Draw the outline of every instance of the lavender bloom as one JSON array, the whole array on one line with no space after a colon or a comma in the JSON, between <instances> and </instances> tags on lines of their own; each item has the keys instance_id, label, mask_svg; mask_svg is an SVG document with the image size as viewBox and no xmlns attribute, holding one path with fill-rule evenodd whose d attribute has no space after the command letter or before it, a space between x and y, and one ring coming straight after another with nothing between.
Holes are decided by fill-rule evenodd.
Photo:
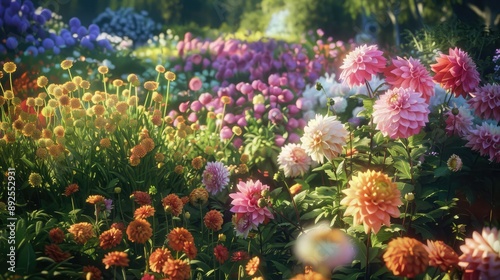
<instances>
[{"instance_id":1,"label":"lavender bloom","mask_svg":"<svg viewBox=\"0 0 500 280\"><path fill-rule=\"evenodd\" d=\"M229 182L229 172L222 162L208 162L204 171L202 175L202 182L205 186L208 192L214 195L221 191Z\"/></svg>"}]
</instances>

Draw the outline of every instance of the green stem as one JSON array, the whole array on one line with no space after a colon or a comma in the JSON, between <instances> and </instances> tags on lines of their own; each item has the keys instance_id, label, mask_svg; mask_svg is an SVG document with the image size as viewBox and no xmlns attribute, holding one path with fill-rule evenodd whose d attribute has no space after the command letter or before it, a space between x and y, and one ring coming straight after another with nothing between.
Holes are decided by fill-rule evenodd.
<instances>
[{"instance_id":1,"label":"green stem","mask_svg":"<svg viewBox=\"0 0 500 280\"><path fill-rule=\"evenodd\" d=\"M369 258L369 254L371 234L371 229L370 231L367 235L366 246L366 259L365 276L365 280L369 280L370 278L370 271Z\"/></svg>"}]
</instances>

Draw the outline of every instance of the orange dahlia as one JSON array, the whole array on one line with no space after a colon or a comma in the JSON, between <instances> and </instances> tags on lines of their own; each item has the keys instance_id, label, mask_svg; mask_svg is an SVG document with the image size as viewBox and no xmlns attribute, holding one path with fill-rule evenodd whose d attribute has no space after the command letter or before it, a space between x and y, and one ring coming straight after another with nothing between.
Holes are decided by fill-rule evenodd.
<instances>
[{"instance_id":1,"label":"orange dahlia","mask_svg":"<svg viewBox=\"0 0 500 280\"><path fill-rule=\"evenodd\" d=\"M112 266L123 267L128 267L129 263L129 261L128 256L126 252L116 251L109 253L105 255L102 261L105 266L106 269L108 269Z\"/></svg>"},{"instance_id":2,"label":"orange dahlia","mask_svg":"<svg viewBox=\"0 0 500 280\"><path fill-rule=\"evenodd\" d=\"M290 279L293 280L325 280L329 279L325 277L321 274L317 272L312 271L307 273L297 275Z\"/></svg>"},{"instance_id":3,"label":"orange dahlia","mask_svg":"<svg viewBox=\"0 0 500 280\"><path fill-rule=\"evenodd\" d=\"M181 199L175 194L170 194L163 198L162 200L162 204L166 212L173 215L174 216L178 216L181 214L183 207L183 203Z\"/></svg>"},{"instance_id":4,"label":"orange dahlia","mask_svg":"<svg viewBox=\"0 0 500 280\"><path fill-rule=\"evenodd\" d=\"M99 195L90 195L86 200L87 203L94 204L99 204L104 203L105 198L103 196Z\"/></svg>"},{"instance_id":5,"label":"orange dahlia","mask_svg":"<svg viewBox=\"0 0 500 280\"><path fill-rule=\"evenodd\" d=\"M110 230L105 231L101 234L99 238L100 242L100 247L103 249L110 249L119 245L122 239L123 234L121 230L114 228L108 229Z\"/></svg>"},{"instance_id":6,"label":"orange dahlia","mask_svg":"<svg viewBox=\"0 0 500 280\"><path fill-rule=\"evenodd\" d=\"M258 256L256 256L249 260L245 268L248 275L251 276L255 274L258 270L259 264L260 264L260 260Z\"/></svg>"},{"instance_id":7,"label":"orange dahlia","mask_svg":"<svg viewBox=\"0 0 500 280\"><path fill-rule=\"evenodd\" d=\"M178 251L182 251L184 247L184 242L194 242L194 239L191 233L186 229L177 227L177 228L172 229L170 233L167 236L168 242L168 246L174 250Z\"/></svg>"},{"instance_id":8,"label":"orange dahlia","mask_svg":"<svg viewBox=\"0 0 500 280\"><path fill-rule=\"evenodd\" d=\"M209 197L208 191L204 188L200 187L192 190L189 196L190 203L194 206L197 207L205 205L208 201L208 197Z\"/></svg>"},{"instance_id":9,"label":"orange dahlia","mask_svg":"<svg viewBox=\"0 0 500 280\"><path fill-rule=\"evenodd\" d=\"M149 205L153 202L151 202L151 198L149 194L145 192L141 191L136 191L132 194L131 198L134 198L135 202L139 204L140 205Z\"/></svg>"},{"instance_id":10,"label":"orange dahlia","mask_svg":"<svg viewBox=\"0 0 500 280\"><path fill-rule=\"evenodd\" d=\"M76 242L80 244L84 244L91 238L95 236L94 233L92 224L85 222L74 224L69 227L68 232L72 234L75 241Z\"/></svg>"},{"instance_id":11,"label":"orange dahlia","mask_svg":"<svg viewBox=\"0 0 500 280\"><path fill-rule=\"evenodd\" d=\"M74 193L78 191L79 190L79 186L76 184L72 184L68 185L65 189L64 196L69 196Z\"/></svg>"},{"instance_id":12,"label":"orange dahlia","mask_svg":"<svg viewBox=\"0 0 500 280\"><path fill-rule=\"evenodd\" d=\"M63 252L59 245L55 244L48 244L50 245L45 245L45 255L52 259L56 262L61 262L69 258L72 255L68 252Z\"/></svg>"},{"instance_id":13,"label":"orange dahlia","mask_svg":"<svg viewBox=\"0 0 500 280\"><path fill-rule=\"evenodd\" d=\"M440 268L444 272L448 271L449 269L458 265L459 258L456 252L449 246L442 241L435 241L427 240L427 246L426 248L428 252L429 256L429 265Z\"/></svg>"},{"instance_id":14,"label":"orange dahlia","mask_svg":"<svg viewBox=\"0 0 500 280\"><path fill-rule=\"evenodd\" d=\"M158 248L150 255L149 260L149 266L151 270L152 271L158 273L162 272L164 266L168 259L172 258L171 252L166 248Z\"/></svg>"},{"instance_id":15,"label":"orange dahlia","mask_svg":"<svg viewBox=\"0 0 500 280\"><path fill-rule=\"evenodd\" d=\"M389 242L387 249L383 256L383 258L388 269L392 271L394 275L404 277L412 278L426 270L429 263L429 255L424 244L415 239L406 237L399 237Z\"/></svg>"},{"instance_id":16,"label":"orange dahlia","mask_svg":"<svg viewBox=\"0 0 500 280\"><path fill-rule=\"evenodd\" d=\"M145 219L149 217L154 216L155 210L151 205L143 205L135 210L134 215L134 219Z\"/></svg>"},{"instance_id":17,"label":"orange dahlia","mask_svg":"<svg viewBox=\"0 0 500 280\"><path fill-rule=\"evenodd\" d=\"M209 210L204 217L204 223L207 228L213 231L216 231L221 230L221 227L223 223L223 219L222 215L219 211L215 210Z\"/></svg>"},{"instance_id":18,"label":"orange dahlia","mask_svg":"<svg viewBox=\"0 0 500 280\"><path fill-rule=\"evenodd\" d=\"M145 244L144 243L151 238L152 234L152 230L151 226L149 222L143 219L136 219L129 224L126 231L129 240L133 242Z\"/></svg>"},{"instance_id":19,"label":"orange dahlia","mask_svg":"<svg viewBox=\"0 0 500 280\"><path fill-rule=\"evenodd\" d=\"M344 214L347 216L351 215L354 217L353 224L356 225L363 224L367 235L371 230L376 234L380 229L382 225L390 226L390 217L399 217L400 213L398 208L402 203L400 196L400 192L397 187L396 183L392 182L388 176L380 172L376 172L372 170L359 173L358 176L354 176L349 183L350 188L341 191L347 195L340 201L341 205L348 206Z\"/></svg>"},{"instance_id":20,"label":"orange dahlia","mask_svg":"<svg viewBox=\"0 0 500 280\"><path fill-rule=\"evenodd\" d=\"M183 252L187 255L189 259L193 259L196 258L197 253L197 249L193 242L191 241L185 241L183 245Z\"/></svg>"},{"instance_id":21,"label":"orange dahlia","mask_svg":"<svg viewBox=\"0 0 500 280\"><path fill-rule=\"evenodd\" d=\"M93 266L89 265L91 266L84 266L83 269L83 278L87 279L88 280L102 280L102 272L97 267Z\"/></svg>"},{"instance_id":22,"label":"orange dahlia","mask_svg":"<svg viewBox=\"0 0 500 280\"><path fill-rule=\"evenodd\" d=\"M223 245L219 244L218 245L214 247L214 255L217 261L221 264L223 264L229 257L229 252L227 248Z\"/></svg>"},{"instance_id":23,"label":"orange dahlia","mask_svg":"<svg viewBox=\"0 0 500 280\"><path fill-rule=\"evenodd\" d=\"M171 259L168 259L164 266L163 273L170 277L170 278L167 279L176 280L180 280L189 279L190 277L190 268L189 264L185 261L184 260L169 258Z\"/></svg>"},{"instance_id":24,"label":"orange dahlia","mask_svg":"<svg viewBox=\"0 0 500 280\"><path fill-rule=\"evenodd\" d=\"M65 238L64 232L59 228L54 228L49 231L49 236L52 242L58 244L63 242Z\"/></svg>"}]
</instances>

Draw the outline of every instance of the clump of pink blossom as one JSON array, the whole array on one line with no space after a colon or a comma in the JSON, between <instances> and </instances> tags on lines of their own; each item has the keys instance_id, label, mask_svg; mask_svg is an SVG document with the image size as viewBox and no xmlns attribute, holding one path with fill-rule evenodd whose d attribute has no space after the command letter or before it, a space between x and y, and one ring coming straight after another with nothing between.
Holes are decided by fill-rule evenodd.
<instances>
[{"instance_id":1,"label":"clump of pink blossom","mask_svg":"<svg viewBox=\"0 0 500 280\"><path fill-rule=\"evenodd\" d=\"M500 127L496 125L484 122L480 125L476 125L475 129L472 129L469 134L464 137L468 141L464 146L469 147L473 150L479 152L480 155L489 157L490 162L500 162Z\"/></svg>"},{"instance_id":2,"label":"clump of pink blossom","mask_svg":"<svg viewBox=\"0 0 500 280\"><path fill-rule=\"evenodd\" d=\"M479 116L484 119L493 119L500 123L500 85L488 84L477 88L474 92L469 93L473 97L467 101L471 106L474 110L475 114Z\"/></svg>"},{"instance_id":3,"label":"clump of pink blossom","mask_svg":"<svg viewBox=\"0 0 500 280\"><path fill-rule=\"evenodd\" d=\"M450 110L445 113L445 118L446 128L445 128L447 135L451 136L452 135L457 135L460 137L467 135L472 127L473 121L473 117L471 114L469 109L463 106Z\"/></svg>"},{"instance_id":4,"label":"clump of pink blossom","mask_svg":"<svg viewBox=\"0 0 500 280\"><path fill-rule=\"evenodd\" d=\"M342 71L339 78L343 82L347 84L351 88L358 85L362 85L366 82L370 81L373 75L382 72L386 65L386 58L383 56L383 52L378 49L377 45L363 45L357 47L346 56L341 67Z\"/></svg>"},{"instance_id":5,"label":"clump of pink blossom","mask_svg":"<svg viewBox=\"0 0 500 280\"><path fill-rule=\"evenodd\" d=\"M296 177L304 175L308 171L311 164L311 159L304 149L298 144L291 143L282 147L282 149L278 157L277 161L279 165L279 168L283 170L285 174L285 177Z\"/></svg>"}]
</instances>

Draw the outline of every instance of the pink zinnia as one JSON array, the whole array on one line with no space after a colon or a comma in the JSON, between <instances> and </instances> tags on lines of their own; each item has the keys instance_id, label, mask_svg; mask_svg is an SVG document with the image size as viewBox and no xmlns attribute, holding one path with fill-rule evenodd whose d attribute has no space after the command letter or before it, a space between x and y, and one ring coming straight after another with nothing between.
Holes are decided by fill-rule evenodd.
<instances>
[{"instance_id":1,"label":"pink zinnia","mask_svg":"<svg viewBox=\"0 0 500 280\"><path fill-rule=\"evenodd\" d=\"M285 177L295 177L304 175L308 170L311 164L311 159L306 152L300 145L291 143L284 146L278 156L277 162L278 162L280 169L284 169Z\"/></svg>"},{"instance_id":2,"label":"pink zinnia","mask_svg":"<svg viewBox=\"0 0 500 280\"><path fill-rule=\"evenodd\" d=\"M483 156L489 156L490 161L500 162L500 127L496 125L490 124L484 121L481 126L477 125L476 128L470 131L470 134L465 137L468 142L464 146L469 147L473 150L477 151Z\"/></svg>"},{"instance_id":3,"label":"pink zinnia","mask_svg":"<svg viewBox=\"0 0 500 280\"><path fill-rule=\"evenodd\" d=\"M269 190L269 186L261 183L259 180L256 181L250 180L246 182L240 181L237 186L239 191L228 195L233 199L231 203L233 205L230 211L236 214L236 224L244 223L243 232L239 232L237 227L237 235L242 235L247 236L250 229L256 227L268 219L272 219L273 215L267 207L267 201L263 194Z\"/></svg>"},{"instance_id":4,"label":"pink zinnia","mask_svg":"<svg viewBox=\"0 0 500 280\"><path fill-rule=\"evenodd\" d=\"M189 85L189 89L193 91L197 91L201 89L202 85L202 81L198 77L194 77L190 80Z\"/></svg>"},{"instance_id":5,"label":"pink zinnia","mask_svg":"<svg viewBox=\"0 0 500 280\"><path fill-rule=\"evenodd\" d=\"M445 119L446 125L446 132L448 136L454 135L458 135L460 138L468 134L472 126L473 117L468 109L462 106L459 108L454 108L445 113L446 121Z\"/></svg>"},{"instance_id":6,"label":"pink zinnia","mask_svg":"<svg viewBox=\"0 0 500 280\"><path fill-rule=\"evenodd\" d=\"M229 172L222 162L208 162L204 171L202 175L202 182L205 186L208 192L214 195L222 190L229 182Z\"/></svg>"},{"instance_id":7,"label":"pink zinnia","mask_svg":"<svg viewBox=\"0 0 500 280\"><path fill-rule=\"evenodd\" d=\"M357 47L347 55L344 60L343 65L339 68L343 69L340 76L340 80L347 84L350 87L362 85L372 79L372 75L376 74L382 71L386 64L386 60L383 56L383 52L378 49L377 45L366 46L368 45L363 45Z\"/></svg>"},{"instance_id":8,"label":"pink zinnia","mask_svg":"<svg viewBox=\"0 0 500 280\"><path fill-rule=\"evenodd\" d=\"M477 88L475 92L469 93L474 97L467 101L475 111L475 114L479 116L484 119L488 119L492 118L498 122L500 122L500 85L487 84L487 85Z\"/></svg>"},{"instance_id":9,"label":"pink zinnia","mask_svg":"<svg viewBox=\"0 0 500 280\"><path fill-rule=\"evenodd\" d=\"M311 156L311 159L319 163L323 163L325 157L330 160L338 156L342 151L343 147L346 143L348 133L341 122L337 120L335 116L324 117L321 115L316 115L316 118L309 121L307 126L304 129L304 134L301 139L303 149Z\"/></svg>"},{"instance_id":10,"label":"pink zinnia","mask_svg":"<svg viewBox=\"0 0 500 280\"><path fill-rule=\"evenodd\" d=\"M381 131L384 136L388 136L393 139L402 138L406 138L419 133L422 128L428 120L429 109L427 104L420 94L411 89L395 88L396 89L389 90L384 94L380 96L380 99L376 100L373 109L373 122L377 124L377 129Z\"/></svg>"},{"instance_id":11,"label":"pink zinnia","mask_svg":"<svg viewBox=\"0 0 500 280\"><path fill-rule=\"evenodd\" d=\"M476 279L500 279L500 231L495 228L483 228L482 233L474 231L471 238L465 238L465 244L460 246L460 248L463 253L459 258L459 266L469 270L479 271L480 276Z\"/></svg>"},{"instance_id":12,"label":"pink zinnia","mask_svg":"<svg viewBox=\"0 0 500 280\"><path fill-rule=\"evenodd\" d=\"M417 92L421 93L427 103L434 94L434 83L429 73L419 60L414 58L404 59L398 56L397 59L392 59L392 65L388 66L386 70L384 71L386 76L386 81L394 87L410 88Z\"/></svg>"},{"instance_id":13,"label":"pink zinnia","mask_svg":"<svg viewBox=\"0 0 500 280\"><path fill-rule=\"evenodd\" d=\"M480 81L479 73L476 68L476 65L473 60L469 57L467 53L458 48L452 49L450 47L448 55L442 54L436 59L437 63L431 65L432 71L436 73L433 79L435 82L440 84L446 90L450 90L454 93L456 97L460 96L466 97L468 92L473 91L478 85Z\"/></svg>"}]
</instances>

